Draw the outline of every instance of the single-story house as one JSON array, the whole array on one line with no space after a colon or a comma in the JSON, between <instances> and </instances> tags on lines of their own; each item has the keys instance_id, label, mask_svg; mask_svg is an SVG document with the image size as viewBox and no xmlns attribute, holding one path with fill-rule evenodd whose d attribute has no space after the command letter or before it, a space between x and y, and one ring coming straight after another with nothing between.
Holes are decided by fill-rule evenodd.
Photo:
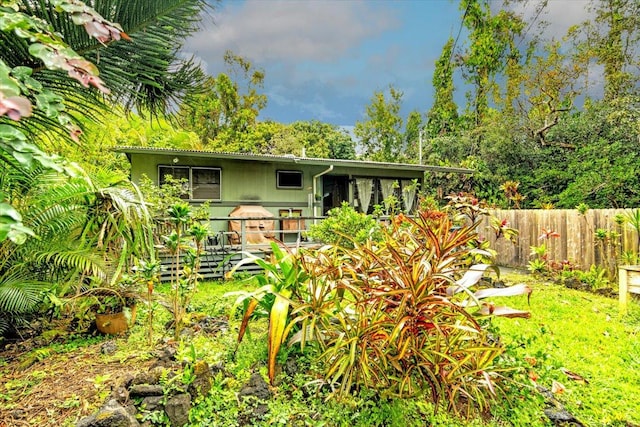
<instances>
[{"instance_id":1,"label":"single-story house","mask_svg":"<svg viewBox=\"0 0 640 427\"><path fill-rule=\"evenodd\" d=\"M375 205L380 205L391 195L395 195L406 212L415 209L416 195L416 183L422 184L425 172L472 173L469 169L412 164L403 164L363 161L300 157L292 155L268 155L141 147L118 147L114 151L126 154L131 164L131 180L137 183L144 174L158 184L162 184L166 176L186 180L187 199L194 204L209 201L212 218L226 217L239 206L260 206L275 217L293 217L308 218L325 216L330 209L338 207L345 201L360 211L370 213ZM211 224L214 231L226 229L226 224ZM277 229L286 229L287 224L281 223Z\"/></svg>"}]
</instances>

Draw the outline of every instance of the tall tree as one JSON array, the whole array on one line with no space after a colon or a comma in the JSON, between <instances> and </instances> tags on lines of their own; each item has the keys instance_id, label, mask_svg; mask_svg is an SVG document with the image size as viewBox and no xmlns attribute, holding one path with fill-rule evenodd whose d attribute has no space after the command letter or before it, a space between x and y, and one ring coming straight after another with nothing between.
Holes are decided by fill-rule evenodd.
<instances>
[{"instance_id":1,"label":"tall tree","mask_svg":"<svg viewBox=\"0 0 640 427\"><path fill-rule=\"evenodd\" d=\"M266 95L258 93L264 81L264 71L255 68L248 60L227 51L223 57L229 71L207 79L200 93L187 98L180 108L179 114L180 122L186 129L194 131L201 137L203 145L213 149L222 149L226 151L252 151L251 145L246 142L251 129L256 123L259 113L266 106L267 100Z\"/></svg>"},{"instance_id":2,"label":"tall tree","mask_svg":"<svg viewBox=\"0 0 640 427\"><path fill-rule=\"evenodd\" d=\"M289 124L283 124L270 121L259 122L249 131L247 139L252 153L281 155L288 154L299 156L340 159L355 159L355 143L347 132L334 125L313 120L311 121L299 121Z\"/></svg>"},{"instance_id":3,"label":"tall tree","mask_svg":"<svg viewBox=\"0 0 640 427\"><path fill-rule=\"evenodd\" d=\"M434 137L448 134L454 131L456 127L458 119L458 107L454 100L454 92L455 90L453 78L455 65L453 61L454 38L449 38L442 50L441 56L436 62L432 82L434 93L434 103L428 113L427 133L429 137Z\"/></svg>"},{"instance_id":4,"label":"tall tree","mask_svg":"<svg viewBox=\"0 0 640 427\"><path fill-rule=\"evenodd\" d=\"M422 115L417 111L411 111L407 117L404 135L404 146L403 155L400 161L407 163L423 163L427 148L426 140L427 142L426 133L424 127Z\"/></svg>"},{"instance_id":5,"label":"tall tree","mask_svg":"<svg viewBox=\"0 0 640 427\"><path fill-rule=\"evenodd\" d=\"M640 50L637 46L640 42L640 3L634 0L606 0L595 4L595 27L590 27L590 42L594 47L599 63L603 65L605 81L604 95L605 99L613 99L638 90L637 84L640 80L640 75L637 71L637 67L640 66ZM636 69L636 74L633 73L632 69Z\"/></svg>"},{"instance_id":6,"label":"tall tree","mask_svg":"<svg viewBox=\"0 0 640 427\"><path fill-rule=\"evenodd\" d=\"M582 76L585 70L580 61L574 61L570 55L562 53L561 43L557 41L551 41L543 47L541 54L536 54L523 73L523 92L518 99L518 107L517 112L520 116L525 132L544 146L549 143L547 135L551 128L559 124L561 118L568 116L574 108L574 102L576 98L583 90Z\"/></svg>"},{"instance_id":7,"label":"tall tree","mask_svg":"<svg viewBox=\"0 0 640 427\"><path fill-rule=\"evenodd\" d=\"M509 60L519 60L519 55L515 38L521 35L525 27L525 23L520 16L511 11L501 10L494 15L491 10L489 0L461 0L460 7L464 10L463 23L469 32L469 47L460 55L460 61L465 78L473 87L473 92L468 94L469 108L475 125L480 127L489 107L491 93L497 90L497 80L504 70Z\"/></svg>"},{"instance_id":8,"label":"tall tree","mask_svg":"<svg viewBox=\"0 0 640 427\"><path fill-rule=\"evenodd\" d=\"M289 126L296 138L302 145L308 157L328 158L337 159L355 159L355 145L349 134L345 131L338 128L337 126L313 120L311 121L298 121L293 123Z\"/></svg>"},{"instance_id":9,"label":"tall tree","mask_svg":"<svg viewBox=\"0 0 640 427\"><path fill-rule=\"evenodd\" d=\"M588 52L595 58L596 62L604 67L604 98L609 100L638 91L638 83L640 79L637 69L640 64L640 50L637 46L640 42L640 3L635 0L601 0L592 2L591 9L595 17L582 26L582 32L586 32L586 41Z\"/></svg>"},{"instance_id":10,"label":"tall tree","mask_svg":"<svg viewBox=\"0 0 640 427\"><path fill-rule=\"evenodd\" d=\"M401 104L403 93L390 85L387 98L384 92L375 92L370 103L366 108L367 120L356 123L354 132L363 148L363 157L368 160L388 162L397 162L402 156L402 151L404 142L402 129L404 121L400 115Z\"/></svg>"}]
</instances>

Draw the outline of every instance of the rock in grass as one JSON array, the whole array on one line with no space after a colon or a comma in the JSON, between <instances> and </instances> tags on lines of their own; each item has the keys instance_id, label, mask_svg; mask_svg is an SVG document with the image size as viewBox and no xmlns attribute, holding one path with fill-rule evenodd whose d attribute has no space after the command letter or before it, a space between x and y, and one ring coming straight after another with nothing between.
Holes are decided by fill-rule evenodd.
<instances>
[{"instance_id":1,"label":"rock in grass","mask_svg":"<svg viewBox=\"0 0 640 427\"><path fill-rule=\"evenodd\" d=\"M140 405L141 409L151 412L164 408L163 402L164 396L147 396L141 401Z\"/></svg>"},{"instance_id":2,"label":"rock in grass","mask_svg":"<svg viewBox=\"0 0 640 427\"><path fill-rule=\"evenodd\" d=\"M129 391L129 395L132 397L161 396L164 396L164 391L161 385L138 384L132 386Z\"/></svg>"},{"instance_id":3,"label":"rock in grass","mask_svg":"<svg viewBox=\"0 0 640 427\"><path fill-rule=\"evenodd\" d=\"M81 419L76 425L76 427L139 427L140 425L133 415L132 415L121 405L115 400L115 399L111 399L95 414Z\"/></svg>"},{"instance_id":4,"label":"rock in grass","mask_svg":"<svg viewBox=\"0 0 640 427\"><path fill-rule=\"evenodd\" d=\"M100 350L102 354L111 355L115 354L118 349L118 348L117 344L113 341L107 341L102 344Z\"/></svg>"},{"instance_id":5,"label":"rock in grass","mask_svg":"<svg viewBox=\"0 0 640 427\"><path fill-rule=\"evenodd\" d=\"M552 408L548 408L544 410L545 415L552 421L554 425L570 426L574 426L585 427L579 420L577 420L574 416L564 409Z\"/></svg>"},{"instance_id":6,"label":"rock in grass","mask_svg":"<svg viewBox=\"0 0 640 427\"><path fill-rule=\"evenodd\" d=\"M191 396L187 393L182 393L174 396L168 399L165 405L165 411L171 423L171 427L181 427L188 423L189 419L189 411L191 407Z\"/></svg>"},{"instance_id":7,"label":"rock in grass","mask_svg":"<svg viewBox=\"0 0 640 427\"><path fill-rule=\"evenodd\" d=\"M248 404L247 409L239 414L238 421L239 425L243 426L248 425L252 425L257 421L262 420L268 411L268 406L265 401L271 397L271 392L267 383L259 373L253 373L248 381L241 389L237 396L244 402Z\"/></svg>"},{"instance_id":8,"label":"rock in grass","mask_svg":"<svg viewBox=\"0 0 640 427\"><path fill-rule=\"evenodd\" d=\"M209 365L204 361L200 360L194 364L194 372L195 378L188 388L189 393L193 396L194 400L200 397L208 395L212 387L212 383L213 377Z\"/></svg>"},{"instance_id":9,"label":"rock in grass","mask_svg":"<svg viewBox=\"0 0 640 427\"><path fill-rule=\"evenodd\" d=\"M271 398L271 393L268 385L261 375L258 373L253 373L250 378L248 382L243 386L238 394L240 398L241 397L253 396L261 400L265 400Z\"/></svg>"}]
</instances>

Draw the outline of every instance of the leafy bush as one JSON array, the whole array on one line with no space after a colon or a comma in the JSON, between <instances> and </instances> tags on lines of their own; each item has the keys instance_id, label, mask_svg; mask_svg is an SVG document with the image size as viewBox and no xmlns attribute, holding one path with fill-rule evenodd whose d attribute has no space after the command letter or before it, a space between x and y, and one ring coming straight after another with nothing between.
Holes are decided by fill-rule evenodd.
<instances>
[{"instance_id":1,"label":"leafy bush","mask_svg":"<svg viewBox=\"0 0 640 427\"><path fill-rule=\"evenodd\" d=\"M573 270L566 275L572 277L580 282L588 285L589 289L592 290L607 288L611 287L611 283L608 279L608 273L605 268L595 265L591 265L589 270L584 271L578 270Z\"/></svg>"},{"instance_id":2,"label":"leafy bush","mask_svg":"<svg viewBox=\"0 0 640 427\"><path fill-rule=\"evenodd\" d=\"M498 295L513 295L531 292L525 285L501 289L485 289L474 292L470 290L479 280L489 266L485 264L467 264L474 258L477 222L458 225L459 217L440 211L420 211L415 219L400 215L392 219L389 229L382 231L382 239L374 244L370 241L346 251L339 263L334 262L329 267L331 271L339 268L337 287L348 293L350 303L344 302L344 309L337 311L324 332L326 349L323 358L327 366L326 374L329 382L339 385L339 394L350 393L353 387L365 387L390 396L413 396L427 393L436 404L443 403L448 409L458 413L471 414L475 409L484 410L495 391L493 384L496 367L492 362L504 349L490 337L479 318L486 315L502 315L510 317L527 317L528 313L484 303L476 310L482 298Z\"/></svg>"},{"instance_id":3,"label":"leafy bush","mask_svg":"<svg viewBox=\"0 0 640 427\"><path fill-rule=\"evenodd\" d=\"M260 259L252 260L265 268L265 274L258 277L261 287L254 293L240 296L246 303L240 339L255 308L265 305L270 314L269 335L269 378L274 381L276 356L281 344L288 340L289 345L300 343L303 352L307 342L313 342L319 351L325 379L341 398L357 391L371 390L381 397L428 395L437 407L442 403L453 412L469 414L477 409L484 410L495 391L493 383L497 369L493 362L503 351L501 345L491 339L481 320L482 316L528 317L528 313L481 302L486 297L530 293L525 284L502 289L471 290L490 266L473 261L479 257L486 260L489 253L478 244L477 222L465 221L457 212L420 211L415 219L399 215L391 218L389 228L380 230L378 240L366 239L363 244L348 236L343 237L351 243L340 247L328 245L318 250L286 255L274 246L275 263L271 265Z\"/></svg>"},{"instance_id":4,"label":"leafy bush","mask_svg":"<svg viewBox=\"0 0 640 427\"><path fill-rule=\"evenodd\" d=\"M344 202L341 207L332 209L328 213L328 218L317 224L312 225L307 233L309 237L322 243L352 247L354 243L361 244L370 239L380 239L380 224L371 216L358 212L352 207L348 203Z\"/></svg>"}]
</instances>

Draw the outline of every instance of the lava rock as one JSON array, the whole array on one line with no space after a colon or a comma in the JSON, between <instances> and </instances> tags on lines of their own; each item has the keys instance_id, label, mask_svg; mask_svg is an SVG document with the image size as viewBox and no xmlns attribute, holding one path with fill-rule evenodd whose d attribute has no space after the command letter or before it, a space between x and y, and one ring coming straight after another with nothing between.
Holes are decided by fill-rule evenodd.
<instances>
[{"instance_id":1,"label":"lava rock","mask_svg":"<svg viewBox=\"0 0 640 427\"><path fill-rule=\"evenodd\" d=\"M220 333L226 333L229 329L229 323L227 318L221 317L205 317L196 323L194 326L195 329L210 335L214 335Z\"/></svg>"},{"instance_id":2,"label":"lava rock","mask_svg":"<svg viewBox=\"0 0 640 427\"><path fill-rule=\"evenodd\" d=\"M257 398L263 400L269 399L271 396L271 392L268 385L261 375L257 373L253 373L250 378L248 382L242 387L238 394L239 397L255 396Z\"/></svg>"},{"instance_id":3,"label":"lava rock","mask_svg":"<svg viewBox=\"0 0 640 427\"><path fill-rule=\"evenodd\" d=\"M188 423L189 419L189 411L191 407L191 396L187 393L182 393L174 396L168 399L165 405L165 412L169 418L172 427L181 427Z\"/></svg>"},{"instance_id":4,"label":"lava rock","mask_svg":"<svg viewBox=\"0 0 640 427\"><path fill-rule=\"evenodd\" d=\"M130 385L151 384L158 384L162 371L154 369L150 371L140 373L134 377L131 381Z\"/></svg>"},{"instance_id":5,"label":"lava rock","mask_svg":"<svg viewBox=\"0 0 640 427\"><path fill-rule=\"evenodd\" d=\"M213 379L211 371L208 364L204 361L200 360L194 364L194 372L195 378L189 386L188 390L194 399L194 400L200 397L208 395L212 387L212 383Z\"/></svg>"},{"instance_id":6,"label":"lava rock","mask_svg":"<svg viewBox=\"0 0 640 427\"><path fill-rule=\"evenodd\" d=\"M554 425L563 425L561 426L570 425L584 427L584 425L571 414L563 408L555 408L551 407L544 410L545 415L552 421Z\"/></svg>"},{"instance_id":7,"label":"lava rock","mask_svg":"<svg viewBox=\"0 0 640 427\"><path fill-rule=\"evenodd\" d=\"M153 355L158 359L163 362L171 362L176 361L177 349L171 346L167 346L157 351Z\"/></svg>"},{"instance_id":8,"label":"lava rock","mask_svg":"<svg viewBox=\"0 0 640 427\"><path fill-rule=\"evenodd\" d=\"M163 396L164 394L163 387L160 385L140 384L136 384L129 389L129 393L131 397L136 397L157 396Z\"/></svg>"},{"instance_id":9,"label":"lava rock","mask_svg":"<svg viewBox=\"0 0 640 427\"><path fill-rule=\"evenodd\" d=\"M141 401L140 406L141 409L152 412L163 408L162 402L165 396L147 396Z\"/></svg>"},{"instance_id":10,"label":"lava rock","mask_svg":"<svg viewBox=\"0 0 640 427\"><path fill-rule=\"evenodd\" d=\"M81 419L76 425L76 427L139 427L140 425L134 416L128 413L127 410L114 399L110 399L96 414Z\"/></svg>"},{"instance_id":11,"label":"lava rock","mask_svg":"<svg viewBox=\"0 0 640 427\"><path fill-rule=\"evenodd\" d=\"M118 348L117 344L113 341L106 341L101 345L100 349L101 353L107 355L111 355L115 354L118 349Z\"/></svg>"},{"instance_id":12,"label":"lava rock","mask_svg":"<svg viewBox=\"0 0 640 427\"><path fill-rule=\"evenodd\" d=\"M116 400L117 401L122 404L125 404L129 399L129 392L127 388L123 386L117 386L112 390L111 394L111 398Z\"/></svg>"}]
</instances>

